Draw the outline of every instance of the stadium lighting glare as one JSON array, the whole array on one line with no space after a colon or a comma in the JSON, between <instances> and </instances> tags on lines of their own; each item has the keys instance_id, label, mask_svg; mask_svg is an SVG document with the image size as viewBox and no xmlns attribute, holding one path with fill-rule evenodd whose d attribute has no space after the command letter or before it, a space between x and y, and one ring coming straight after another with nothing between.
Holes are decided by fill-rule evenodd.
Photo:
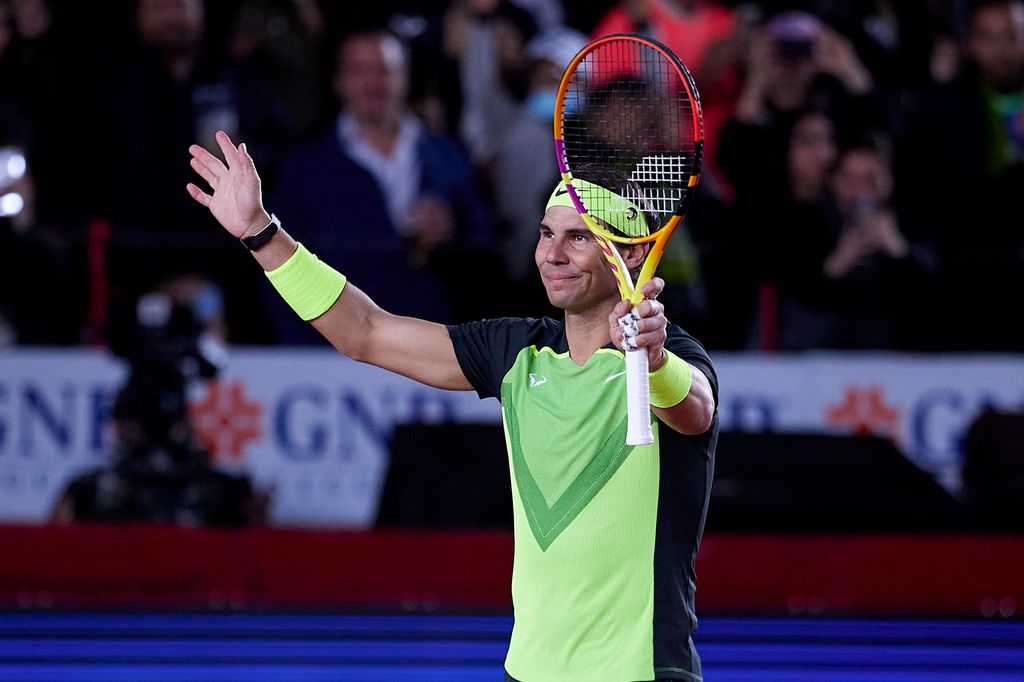
<instances>
[{"instance_id":1,"label":"stadium lighting glare","mask_svg":"<svg viewBox=\"0 0 1024 682\"><path fill-rule=\"evenodd\" d=\"M19 149L11 147L0 148L0 188L23 177L27 169L27 162L25 156Z\"/></svg>"},{"instance_id":2,"label":"stadium lighting glare","mask_svg":"<svg viewBox=\"0 0 1024 682\"><path fill-rule=\"evenodd\" d=\"M18 215L24 209L24 200L21 194L12 192L0 196L0 217L10 217Z\"/></svg>"}]
</instances>

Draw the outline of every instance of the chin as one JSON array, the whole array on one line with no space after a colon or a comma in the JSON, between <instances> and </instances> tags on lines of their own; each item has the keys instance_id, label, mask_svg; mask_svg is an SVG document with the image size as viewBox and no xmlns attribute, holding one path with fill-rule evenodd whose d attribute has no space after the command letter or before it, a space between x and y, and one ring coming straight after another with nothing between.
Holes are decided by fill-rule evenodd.
<instances>
[{"instance_id":1,"label":"chin","mask_svg":"<svg viewBox=\"0 0 1024 682\"><path fill-rule=\"evenodd\" d=\"M570 298L558 293L552 293L551 291L547 291L547 297L549 302L553 307L564 310L572 303Z\"/></svg>"}]
</instances>

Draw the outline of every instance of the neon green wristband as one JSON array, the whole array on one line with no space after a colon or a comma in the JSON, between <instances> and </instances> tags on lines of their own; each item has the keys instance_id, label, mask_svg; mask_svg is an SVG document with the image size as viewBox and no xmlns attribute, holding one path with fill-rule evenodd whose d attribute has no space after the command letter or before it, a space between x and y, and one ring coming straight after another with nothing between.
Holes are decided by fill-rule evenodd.
<instances>
[{"instance_id":1,"label":"neon green wristband","mask_svg":"<svg viewBox=\"0 0 1024 682\"><path fill-rule=\"evenodd\" d=\"M340 296L346 284L346 277L320 260L300 243L295 251L283 265L265 273L275 288L292 309L305 321L310 321L326 312Z\"/></svg>"},{"instance_id":2,"label":"neon green wristband","mask_svg":"<svg viewBox=\"0 0 1024 682\"><path fill-rule=\"evenodd\" d=\"M690 391L692 380L692 371L690 365L666 349L664 351L666 359L660 368L649 374L650 396L650 404L655 407L662 408L672 407L683 401Z\"/></svg>"}]
</instances>

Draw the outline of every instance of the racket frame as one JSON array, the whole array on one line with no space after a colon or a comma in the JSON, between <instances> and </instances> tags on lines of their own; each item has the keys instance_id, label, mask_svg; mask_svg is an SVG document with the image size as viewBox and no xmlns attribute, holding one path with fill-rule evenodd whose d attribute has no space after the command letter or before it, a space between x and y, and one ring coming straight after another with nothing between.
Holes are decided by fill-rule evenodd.
<instances>
[{"instance_id":1,"label":"racket frame","mask_svg":"<svg viewBox=\"0 0 1024 682\"><path fill-rule=\"evenodd\" d=\"M692 192L688 192L663 227L646 236L630 237L615 234L601 225L586 207L573 184L573 177L566 154L564 120L564 103L577 67L592 53L608 43L626 40L646 46L660 53L675 69L692 107L693 137L695 143L693 171L687 183L687 189L691 190L699 183L703 145L703 128L699 94L691 75L672 51L658 41L634 34L620 33L606 36L591 42L579 52L565 69L557 92L553 126L556 162L570 198L582 219L592 234L616 280L621 299L631 301L633 314L643 298L641 287L652 278L672 233L685 215ZM628 425L626 442L630 445L645 445L653 442L649 401L648 358L644 347L634 351L625 351ZM652 244L635 283L615 244Z\"/></svg>"}]
</instances>

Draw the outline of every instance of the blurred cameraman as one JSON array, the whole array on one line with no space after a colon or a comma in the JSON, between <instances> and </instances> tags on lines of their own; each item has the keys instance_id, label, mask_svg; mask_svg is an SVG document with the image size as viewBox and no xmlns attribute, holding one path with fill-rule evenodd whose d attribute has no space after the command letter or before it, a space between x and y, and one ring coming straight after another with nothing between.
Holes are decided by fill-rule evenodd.
<instances>
[{"instance_id":1,"label":"blurred cameraman","mask_svg":"<svg viewBox=\"0 0 1024 682\"><path fill-rule=\"evenodd\" d=\"M134 329L112 344L112 350L130 363L129 377L116 396L112 413L116 448L110 465L73 479L56 505L53 520L58 523L78 521L113 522L148 522L239 527L261 521L263 506L248 479L211 469L208 452L195 441L188 416L187 393L192 381L215 377L225 352L217 334L208 330L218 320L221 304L218 290L208 283L179 281L139 298Z\"/></svg>"}]
</instances>

